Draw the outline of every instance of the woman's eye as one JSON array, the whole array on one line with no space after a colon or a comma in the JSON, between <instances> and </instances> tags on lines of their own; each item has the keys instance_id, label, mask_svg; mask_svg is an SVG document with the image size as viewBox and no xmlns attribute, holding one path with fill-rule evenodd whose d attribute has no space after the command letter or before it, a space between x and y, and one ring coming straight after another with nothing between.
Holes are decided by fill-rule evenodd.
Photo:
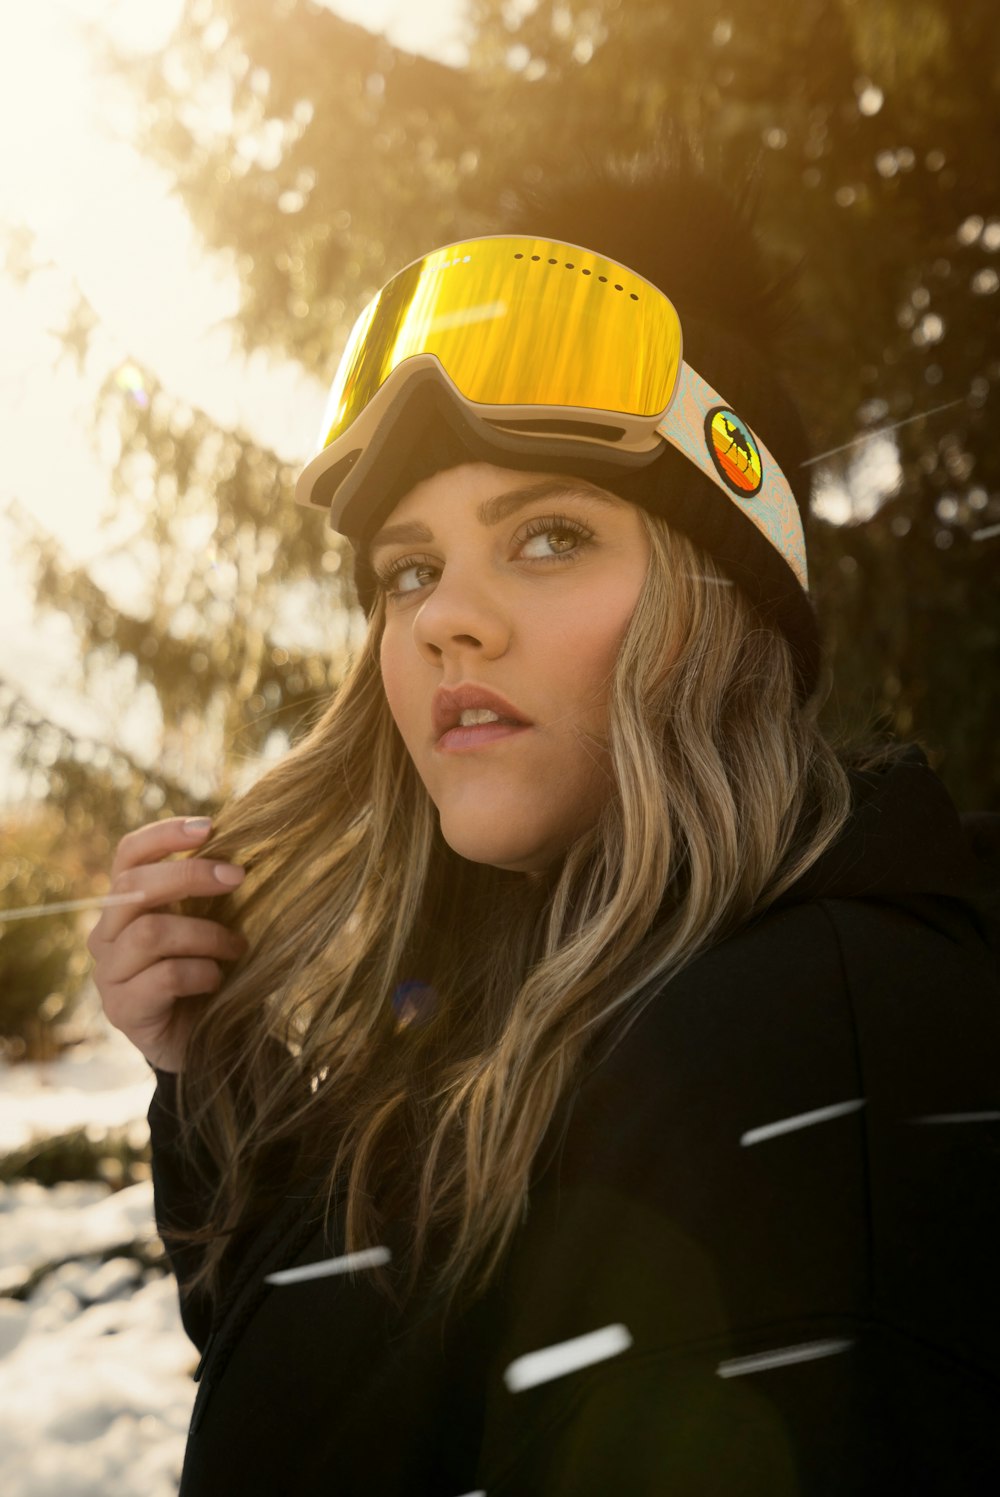
<instances>
[{"instance_id":1,"label":"woman's eye","mask_svg":"<svg viewBox=\"0 0 1000 1497\"><path fill-rule=\"evenodd\" d=\"M536 558L543 558L548 554L561 554L577 544L577 538L559 527L546 530L541 534L530 537L522 549L525 555Z\"/></svg>"},{"instance_id":2,"label":"woman's eye","mask_svg":"<svg viewBox=\"0 0 1000 1497\"><path fill-rule=\"evenodd\" d=\"M532 561L573 561L581 549L593 542L593 532L576 522L556 517L542 517L530 523L515 544L513 553L517 558ZM441 567L434 561L410 557L402 557L375 571L377 582L388 598L397 598L418 592L434 580Z\"/></svg>"},{"instance_id":3,"label":"woman's eye","mask_svg":"<svg viewBox=\"0 0 1000 1497\"><path fill-rule=\"evenodd\" d=\"M417 591L425 584L426 579L420 574L436 571L433 563L403 558L384 568L376 570L376 580L385 593L390 597Z\"/></svg>"},{"instance_id":4,"label":"woman's eye","mask_svg":"<svg viewBox=\"0 0 1000 1497\"><path fill-rule=\"evenodd\" d=\"M544 560L565 558L571 559L573 554L591 541L592 533L582 526L563 520L545 519L533 523L529 528L528 535L520 548L521 554L530 559Z\"/></svg>"}]
</instances>

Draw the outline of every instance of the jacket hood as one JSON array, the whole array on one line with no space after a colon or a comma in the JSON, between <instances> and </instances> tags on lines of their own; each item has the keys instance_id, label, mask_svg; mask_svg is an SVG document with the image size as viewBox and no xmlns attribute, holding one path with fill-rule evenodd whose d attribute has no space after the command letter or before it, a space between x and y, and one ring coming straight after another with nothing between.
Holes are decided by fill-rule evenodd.
<instances>
[{"instance_id":1,"label":"jacket hood","mask_svg":"<svg viewBox=\"0 0 1000 1497\"><path fill-rule=\"evenodd\" d=\"M988 921L1000 921L1000 815L984 812L960 813L918 744L910 744L889 768L849 772L854 796L854 813L840 837L771 908L821 898L867 898L906 902L904 896L933 894L966 902Z\"/></svg>"}]
</instances>

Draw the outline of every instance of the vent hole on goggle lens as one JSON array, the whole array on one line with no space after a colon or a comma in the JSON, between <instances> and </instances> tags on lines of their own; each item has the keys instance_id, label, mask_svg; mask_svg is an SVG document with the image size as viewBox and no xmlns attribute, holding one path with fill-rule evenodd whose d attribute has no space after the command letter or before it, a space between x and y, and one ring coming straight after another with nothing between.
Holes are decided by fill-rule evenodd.
<instances>
[{"instance_id":1,"label":"vent hole on goggle lens","mask_svg":"<svg viewBox=\"0 0 1000 1497\"><path fill-rule=\"evenodd\" d=\"M574 262L564 262L564 268L571 271L578 269ZM522 261L525 257L524 252L515 252L513 259ZM585 276L590 276L594 273L589 268L581 268L580 273ZM614 287L615 291L624 291L624 285L615 282ZM549 258L547 262L550 266L556 266L559 262L554 258ZM598 277L599 281L604 284L608 284L608 277L602 275ZM541 262L541 256L536 254L529 258L534 262ZM639 301L639 296L634 292L629 294L632 301Z\"/></svg>"}]
</instances>

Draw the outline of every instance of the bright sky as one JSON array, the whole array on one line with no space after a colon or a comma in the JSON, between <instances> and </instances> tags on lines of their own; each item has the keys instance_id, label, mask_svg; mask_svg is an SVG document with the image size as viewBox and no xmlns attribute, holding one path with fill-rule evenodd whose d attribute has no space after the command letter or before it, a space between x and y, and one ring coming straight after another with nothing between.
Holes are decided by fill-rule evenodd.
<instances>
[{"instance_id":1,"label":"bright sky","mask_svg":"<svg viewBox=\"0 0 1000 1497\"><path fill-rule=\"evenodd\" d=\"M292 460L305 456L322 414L323 392L294 366L263 357L235 360L227 335L212 326L235 311L239 297L235 276L203 254L180 201L168 196L168 180L112 131L127 119L127 100L110 97L106 82L99 87L78 22L95 19L126 44L149 51L163 46L182 8L181 0L34 0L0 15L0 139L19 146L4 149L0 163L0 223L26 223L37 236L41 253L58 267L43 286L25 294L0 278L0 318L5 331L0 357L1 505L12 493L81 556L93 546L93 518L103 502L105 469L86 460L88 414L92 393L109 366L129 355L152 368L172 392L205 409L224 425L244 424L261 440ZM422 0L418 11L395 0L345 0L330 7L376 30L385 23L394 41L461 61L461 0ZM70 281L77 283L102 318L102 337L84 382L53 369L56 346L48 330L66 313ZM57 445L50 440L54 425L65 436Z\"/></svg>"}]
</instances>

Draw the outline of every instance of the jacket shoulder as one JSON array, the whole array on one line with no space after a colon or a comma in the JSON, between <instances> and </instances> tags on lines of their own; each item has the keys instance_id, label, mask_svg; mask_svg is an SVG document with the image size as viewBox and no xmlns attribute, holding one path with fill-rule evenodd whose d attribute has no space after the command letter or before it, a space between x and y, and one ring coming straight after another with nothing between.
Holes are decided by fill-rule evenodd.
<instances>
[{"instance_id":1,"label":"jacket shoulder","mask_svg":"<svg viewBox=\"0 0 1000 1497\"><path fill-rule=\"evenodd\" d=\"M684 968L665 979L655 980L622 1007L621 1016L612 1020L594 1048L594 1062L587 1080L599 1088L628 1073L641 1092L644 1080L660 1082L653 1090L662 1098L664 1076L690 1076L694 1085L716 1088L735 1073L746 1071L750 1052L759 1063L762 1080L783 1073L792 1055L808 1055L821 1031L842 1030L850 1015L847 979L838 932L823 901L815 901L767 912L693 958Z\"/></svg>"},{"instance_id":2,"label":"jacket shoulder","mask_svg":"<svg viewBox=\"0 0 1000 1497\"><path fill-rule=\"evenodd\" d=\"M631 1343L621 1355L581 1373L488 1404L480 1485L493 1492L611 1491L609 1472L639 1490L692 1490L711 1471L717 1492L744 1491L745 1460L732 1431L743 1430L760 1465L762 1491L860 1489L881 1459L890 1474L909 1437L887 1440L883 1389L892 1388L899 1431L912 1421L920 1462L938 1458L944 1471L970 1406L980 1415L996 1397L995 1302L995 1201L996 1147L986 1123L1000 1045L1000 1005L981 981L961 997L962 1024L954 1025L956 975L979 971L983 943L942 929L925 909L862 898L820 899L768 911L648 992L576 1088L564 1131L535 1193L502 1286L503 1316L496 1367L603 1327L626 1328ZM757 1398L756 1366L791 1353L788 1373L766 1371L768 1399ZM995 1440L984 1438L970 1464L997 1465ZM685 1411L683 1439L659 1411L668 1406ZM953 1434L929 1450L935 1418ZM943 1125L963 1112L965 1130Z\"/></svg>"}]
</instances>

